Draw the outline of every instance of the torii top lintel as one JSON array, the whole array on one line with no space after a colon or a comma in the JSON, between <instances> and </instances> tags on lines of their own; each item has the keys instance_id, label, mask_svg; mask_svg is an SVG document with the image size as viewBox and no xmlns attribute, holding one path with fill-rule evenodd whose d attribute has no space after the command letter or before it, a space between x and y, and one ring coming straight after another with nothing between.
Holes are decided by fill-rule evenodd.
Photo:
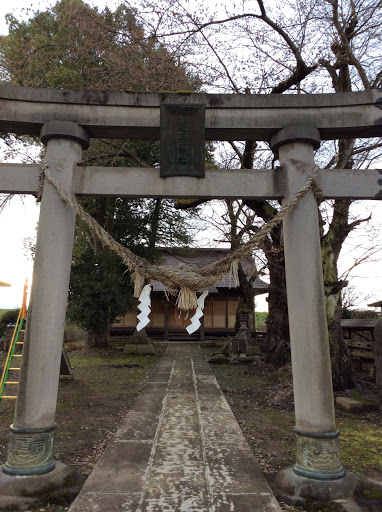
<instances>
[{"instance_id":1,"label":"torii top lintel","mask_svg":"<svg viewBox=\"0 0 382 512\"><path fill-rule=\"evenodd\" d=\"M15 133L19 135L40 135L41 125L50 120L63 120L75 122L85 128L91 137L143 139L159 140L160 120L160 103L183 103L204 104L206 108L206 124L205 135L207 140L259 140L269 141L276 132L286 126L295 125L312 126L318 128L322 139L382 137L382 90L376 89L360 92L308 95L242 95L191 93L134 93L122 92L28 88L9 85L0 85L0 131Z\"/></svg>"}]
</instances>

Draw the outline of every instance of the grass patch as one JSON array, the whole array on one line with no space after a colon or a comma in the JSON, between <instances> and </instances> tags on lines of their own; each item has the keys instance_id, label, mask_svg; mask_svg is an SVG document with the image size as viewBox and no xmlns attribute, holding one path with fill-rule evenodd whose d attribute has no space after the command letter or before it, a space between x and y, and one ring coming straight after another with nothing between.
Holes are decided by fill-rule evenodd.
<instances>
[{"instance_id":1,"label":"grass patch","mask_svg":"<svg viewBox=\"0 0 382 512\"><path fill-rule=\"evenodd\" d=\"M95 401L102 404L106 407L113 401L123 401L122 399L135 394L151 369L155 364L157 359L152 356L133 356L127 357L122 354L113 354L106 357L101 355L89 356L89 350L83 350L75 354L70 353L70 361L75 373L75 379L62 381L60 386L57 410L69 412L69 408L76 408L87 407L86 402L91 404ZM125 365L123 364L139 365L139 367L129 368L113 368L113 365Z\"/></svg>"},{"instance_id":2,"label":"grass patch","mask_svg":"<svg viewBox=\"0 0 382 512\"><path fill-rule=\"evenodd\" d=\"M345 467L354 473L361 474L369 472L382 472L382 428L367 424L363 424L359 421L353 418L344 418L338 421L338 425L341 431L341 450L342 462Z\"/></svg>"},{"instance_id":3,"label":"grass patch","mask_svg":"<svg viewBox=\"0 0 382 512\"><path fill-rule=\"evenodd\" d=\"M382 497L382 493L380 489L376 487L370 487L370 488L365 490L363 493L364 497L371 500L381 499Z\"/></svg>"},{"instance_id":4,"label":"grass patch","mask_svg":"<svg viewBox=\"0 0 382 512\"><path fill-rule=\"evenodd\" d=\"M255 437L262 437L266 436L267 441L271 444L273 448L286 449L294 453L295 449L294 442L290 442L295 439L292 430L295 423L294 414L286 411L281 412L271 408L258 408L250 410L249 409L238 412L242 417L245 413L247 427ZM287 446L285 443L287 438Z\"/></svg>"},{"instance_id":5,"label":"grass patch","mask_svg":"<svg viewBox=\"0 0 382 512\"><path fill-rule=\"evenodd\" d=\"M280 435L280 429L292 429L295 424L295 418L293 412L285 411L281 411L277 409L269 408L262 408L261 414L262 414L268 423L270 432L276 432Z\"/></svg>"},{"instance_id":6,"label":"grass patch","mask_svg":"<svg viewBox=\"0 0 382 512\"><path fill-rule=\"evenodd\" d=\"M256 310L255 315L255 325L256 330L262 330L265 328L265 322L267 318L268 314L268 312L257 312Z\"/></svg>"},{"instance_id":7,"label":"grass patch","mask_svg":"<svg viewBox=\"0 0 382 512\"><path fill-rule=\"evenodd\" d=\"M232 392L251 391L258 389L260 386L268 383L267 378L245 374L245 366L237 365L214 365L213 370L216 377L222 389Z\"/></svg>"},{"instance_id":8,"label":"grass patch","mask_svg":"<svg viewBox=\"0 0 382 512\"><path fill-rule=\"evenodd\" d=\"M260 375L256 375L256 366L250 371L250 367L245 367L238 365L210 365L229 403L265 473L275 472L279 469L295 462L295 441L293 431L295 420L292 385L280 382L273 382L269 377L273 373L266 373L266 366L259 365L259 371ZM340 412L337 416L337 424L341 432L341 453L342 463L347 470L359 474L372 477L382 472L382 426L379 412L371 412L361 416L356 414L345 414Z\"/></svg>"},{"instance_id":9,"label":"grass patch","mask_svg":"<svg viewBox=\"0 0 382 512\"><path fill-rule=\"evenodd\" d=\"M1 309L0 307L0 321L2 317L5 312L9 310L7 309Z\"/></svg>"},{"instance_id":10,"label":"grass patch","mask_svg":"<svg viewBox=\"0 0 382 512\"><path fill-rule=\"evenodd\" d=\"M113 350L99 351L84 348L83 350L71 352L68 356L75 373L74 379L65 377L60 380L57 405L56 420L59 426L56 437L55 447L56 459L77 468L81 472L88 473L102 451L104 447L139 390L158 360L158 356L126 356ZM15 402L3 400L1 404L0 443L0 462L6 461L9 436L9 426L13 421ZM135 367L115 367L111 365L135 365Z\"/></svg>"}]
</instances>

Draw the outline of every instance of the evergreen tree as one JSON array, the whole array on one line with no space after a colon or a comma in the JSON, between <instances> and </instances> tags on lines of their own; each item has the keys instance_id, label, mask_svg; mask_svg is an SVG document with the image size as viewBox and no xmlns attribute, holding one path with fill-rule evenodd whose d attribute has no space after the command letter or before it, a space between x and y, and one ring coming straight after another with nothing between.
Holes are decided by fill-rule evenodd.
<instances>
[{"instance_id":1,"label":"evergreen tree","mask_svg":"<svg viewBox=\"0 0 382 512\"><path fill-rule=\"evenodd\" d=\"M196 90L200 85L199 79L186 71L175 55L170 54L155 37L145 38L142 26L136 19L136 11L121 4L113 11L107 8L101 11L79 0L62 0L44 12L32 12L29 21L18 21L14 16L8 15L9 35L1 37L0 58L1 81L22 86L96 90L131 91ZM69 297L68 318L90 332L90 344L103 347L107 342L108 326L129 307L133 307L131 279L118 258L98 242L83 224L77 223ZM171 201L115 198L81 199L88 212L123 245L150 259L156 259L156 244L180 245L189 243L189 221L194 215L185 215L175 210ZM102 139L93 142L83 156L83 163L91 165L152 167L159 163L159 143L152 142Z\"/></svg>"}]
</instances>

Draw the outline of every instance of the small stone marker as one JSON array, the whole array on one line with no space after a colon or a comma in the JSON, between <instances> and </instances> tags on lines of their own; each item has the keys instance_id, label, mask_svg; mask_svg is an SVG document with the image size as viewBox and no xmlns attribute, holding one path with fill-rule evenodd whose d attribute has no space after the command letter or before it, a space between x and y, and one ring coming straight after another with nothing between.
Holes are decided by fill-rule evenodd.
<instances>
[{"instance_id":1,"label":"small stone marker","mask_svg":"<svg viewBox=\"0 0 382 512\"><path fill-rule=\"evenodd\" d=\"M349 412L363 412L377 409L378 405L372 402L362 401L357 400L352 398L344 397L336 397L336 404L343 409Z\"/></svg>"}]
</instances>

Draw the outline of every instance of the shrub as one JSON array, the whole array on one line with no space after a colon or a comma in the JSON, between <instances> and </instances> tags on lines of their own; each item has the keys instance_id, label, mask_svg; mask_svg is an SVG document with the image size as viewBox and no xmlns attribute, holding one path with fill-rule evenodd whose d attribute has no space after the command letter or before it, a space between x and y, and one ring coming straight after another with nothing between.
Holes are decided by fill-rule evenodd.
<instances>
[{"instance_id":1,"label":"shrub","mask_svg":"<svg viewBox=\"0 0 382 512\"><path fill-rule=\"evenodd\" d=\"M16 310L9 310L4 313L1 318L0 323L0 336L3 336L6 328L8 324L15 324L17 320L19 313L19 309L14 309Z\"/></svg>"},{"instance_id":2,"label":"shrub","mask_svg":"<svg viewBox=\"0 0 382 512\"><path fill-rule=\"evenodd\" d=\"M132 336L127 339L127 344L130 345L146 345L151 344L151 341L147 334L145 330L139 332L135 331Z\"/></svg>"},{"instance_id":3,"label":"shrub","mask_svg":"<svg viewBox=\"0 0 382 512\"><path fill-rule=\"evenodd\" d=\"M85 331L77 326L73 325L69 325L65 327L64 336L64 341L70 343L81 341L86 339L87 335L86 331Z\"/></svg>"}]
</instances>

